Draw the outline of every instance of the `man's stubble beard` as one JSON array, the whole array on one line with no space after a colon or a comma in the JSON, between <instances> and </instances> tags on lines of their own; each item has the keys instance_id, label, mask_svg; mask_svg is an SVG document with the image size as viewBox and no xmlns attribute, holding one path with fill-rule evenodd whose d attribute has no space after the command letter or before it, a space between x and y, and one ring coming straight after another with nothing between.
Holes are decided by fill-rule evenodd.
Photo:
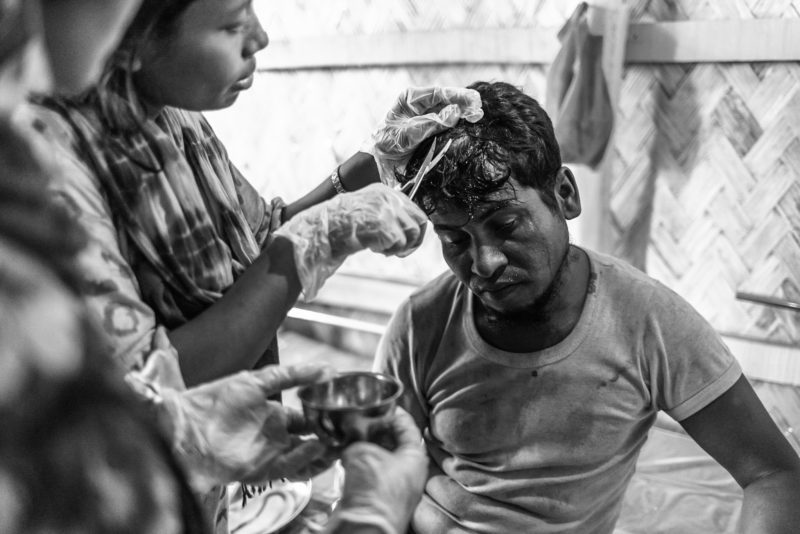
<instances>
[{"instance_id":1,"label":"man's stubble beard","mask_svg":"<svg viewBox=\"0 0 800 534\"><path fill-rule=\"evenodd\" d=\"M505 323L510 325L531 322L546 322L549 312L558 301L565 283L565 279L568 268L573 261L570 255L572 245L570 240L561 259L553 279L544 292L540 295L530 304L518 310L504 311L491 309L479 301L488 323L498 325Z\"/></svg>"}]
</instances>

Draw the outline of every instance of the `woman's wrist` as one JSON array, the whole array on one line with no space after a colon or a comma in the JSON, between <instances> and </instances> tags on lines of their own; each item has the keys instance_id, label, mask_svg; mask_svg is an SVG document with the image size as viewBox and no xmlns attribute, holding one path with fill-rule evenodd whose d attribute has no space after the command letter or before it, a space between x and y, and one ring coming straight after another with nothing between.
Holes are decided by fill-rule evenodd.
<instances>
[{"instance_id":1,"label":"woman's wrist","mask_svg":"<svg viewBox=\"0 0 800 534\"><path fill-rule=\"evenodd\" d=\"M330 175L329 178L333 187L337 194L342 194L348 192L343 186L341 182L340 173L339 175L340 169L338 166Z\"/></svg>"},{"instance_id":2,"label":"woman's wrist","mask_svg":"<svg viewBox=\"0 0 800 534\"><path fill-rule=\"evenodd\" d=\"M355 191L373 183L380 182L380 177L377 165L372 155L364 152L357 152L347 160L340 165L338 169L338 178L340 183L345 191Z\"/></svg>"}]
</instances>

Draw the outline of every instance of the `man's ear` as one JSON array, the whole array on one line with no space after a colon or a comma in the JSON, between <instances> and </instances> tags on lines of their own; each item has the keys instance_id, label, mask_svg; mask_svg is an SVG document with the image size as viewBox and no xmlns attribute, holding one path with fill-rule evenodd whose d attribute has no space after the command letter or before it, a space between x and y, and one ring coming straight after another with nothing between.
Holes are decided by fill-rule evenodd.
<instances>
[{"instance_id":1,"label":"man's ear","mask_svg":"<svg viewBox=\"0 0 800 534\"><path fill-rule=\"evenodd\" d=\"M581 201L575 178L571 170L563 165L557 172L556 180L554 186L554 194L559 205L566 220L571 220L581 214Z\"/></svg>"}]
</instances>

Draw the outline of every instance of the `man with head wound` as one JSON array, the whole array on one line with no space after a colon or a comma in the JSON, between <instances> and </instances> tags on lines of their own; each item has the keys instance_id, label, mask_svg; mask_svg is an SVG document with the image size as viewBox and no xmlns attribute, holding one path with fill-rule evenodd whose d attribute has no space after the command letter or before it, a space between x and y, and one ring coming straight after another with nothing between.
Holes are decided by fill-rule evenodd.
<instances>
[{"instance_id":1,"label":"man with head wound","mask_svg":"<svg viewBox=\"0 0 800 534\"><path fill-rule=\"evenodd\" d=\"M434 137L439 147L452 140L449 150L421 185L414 200L428 213L450 270L414 293L395 314L378 349L375 369L397 376L407 388L402 402L423 432L431 464L425 493L411 523L415 533L612 533L641 448L660 409L679 422L691 437L732 474L744 491L741 526L744 532L800 532L800 460L768 415L737 363L714 330L686 301L666 287L622 261L570 244L566 221L581 214L581 202L573 173L562 164L551 121L536 101L508 84L479 82L469 86L481 94L484 119L474 123L464 121ZM419 146L404 172L413 177L431 143L431 139Z\"/></svg>"}]
</instances>

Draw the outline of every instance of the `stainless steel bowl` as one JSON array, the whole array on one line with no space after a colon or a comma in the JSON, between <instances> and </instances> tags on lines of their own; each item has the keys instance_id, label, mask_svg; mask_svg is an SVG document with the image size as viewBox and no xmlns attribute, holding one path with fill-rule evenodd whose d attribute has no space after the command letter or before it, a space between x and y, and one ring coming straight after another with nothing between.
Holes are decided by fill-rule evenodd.
<instances>
[{"instance_id":1,"label":"stainless steel bowl","mask_svg":"<svg viewBox=\"0 0 800 534\"><path fill-rule=\"evenodd\" d=\"M332 447L344 447L355 441L371 441L391 448L391 441L387 441L387 430L398 399L404 390L402 384L393 377L379 373L365 372L348 372L339 374L327 381L303 387L297 393L302 404L305 417L321 440Z\"/></svg>"}]
</instances>

